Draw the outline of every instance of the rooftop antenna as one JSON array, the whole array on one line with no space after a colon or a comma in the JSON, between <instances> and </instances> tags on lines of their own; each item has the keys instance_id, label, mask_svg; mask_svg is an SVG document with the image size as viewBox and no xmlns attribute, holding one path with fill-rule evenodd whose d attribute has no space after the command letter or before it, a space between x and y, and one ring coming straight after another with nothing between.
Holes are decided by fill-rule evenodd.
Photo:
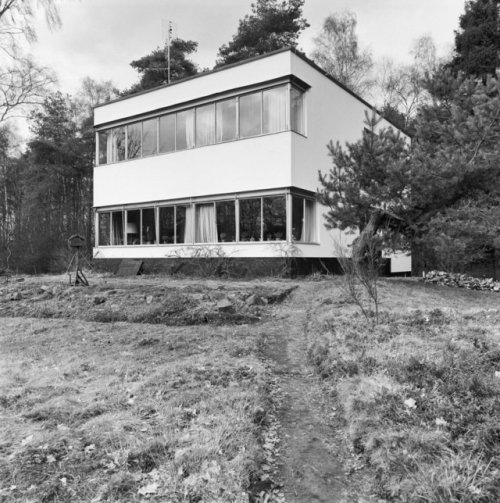
<instances>
[{"instance_id":1,"label":"rooftop antenna","mask_svg":"<svg viewBox=\"0 0 500 503\"><path fill-rule=\"evenodd\" d=\"M174 23L170 20L162 19L162 30L163 38L165 41L165 50L167 65L167 84L170 84L171 80L171 72L170 55L171 43L174 37Z\"/></svg>"}]
</instances>

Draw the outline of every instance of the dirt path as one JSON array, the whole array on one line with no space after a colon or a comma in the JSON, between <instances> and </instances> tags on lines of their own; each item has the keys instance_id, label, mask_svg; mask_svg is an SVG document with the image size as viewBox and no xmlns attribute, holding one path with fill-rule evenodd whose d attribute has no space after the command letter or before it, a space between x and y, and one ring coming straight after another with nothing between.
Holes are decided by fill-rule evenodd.
<instances>
[{"instance_id":1,"label":"dirt path","mask_svg":"<svg viewBox=\"0 0 500 503\"><path fill-rule=\"evenodd\" d=\"M345 469L345 457L349 455L342 444L331 401L327 404L321 383L307 359L307 348L309 337L309 319L314 298L318 292L318 283L303 283L277 311L275 320L262 326L265 330L264 355L269 359L278 377L278 381L284 396L282 405L278 411L278 419L281 424L282 443L279 464L281 479L287 503L302 503L355 501L347 498L349 482Z\"/></svg>"}]
</instances>

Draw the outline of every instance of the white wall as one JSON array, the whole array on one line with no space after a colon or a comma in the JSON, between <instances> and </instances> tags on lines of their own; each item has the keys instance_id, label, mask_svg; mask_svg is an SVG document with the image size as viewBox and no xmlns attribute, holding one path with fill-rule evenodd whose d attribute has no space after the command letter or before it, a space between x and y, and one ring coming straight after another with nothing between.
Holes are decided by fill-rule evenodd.
<instances>
[{"instance_id":1,"label":"white wall","mask_svg":"<svg viewBox=\"0 0 500 503\"><path fill-rule=\"evenodd\" d=\"M168 200L172 199L286 187L291 185L291 131L203 147L140 159L94 167L94 207Z\"/></svg>"},{"instance_id":2,"label":"white wall","mask_svg":"<svg viewBox=\"0 0 500 503\"><path fill-rule=\"evenodd\" d=\"M293 135L292 148L292 185L306 189L316 191L319 185L318 169L325 173L332 167L331 159L328 155L327 145L331 140L335 143L355 142L361 138L364 126L365 114L366 110L371 118L372 111L365 104L337 85L313 67L297 56L293 55L292 60L292 73L312 86L306 93L306 128L307 138L297 135ZM379 123L378 128L392 127L387 121L383 120Z\"/></svg>"}]
</instances>

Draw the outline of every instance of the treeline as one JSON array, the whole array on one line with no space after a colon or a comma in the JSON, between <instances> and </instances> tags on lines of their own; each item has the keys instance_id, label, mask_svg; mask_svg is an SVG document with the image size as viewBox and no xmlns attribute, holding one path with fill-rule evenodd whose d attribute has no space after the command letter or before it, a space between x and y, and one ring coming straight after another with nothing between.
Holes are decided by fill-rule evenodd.
<instances>
[{"instance_id":1,"label":"treeline","mask_svg":"<svg viewBox=\"0 0 500 503\"><path fill-rule=\"evenodd\" d=\"M455 53L447 60L439 60L431 37L421 37L412 47L413 64L398 65L388 60L375 64L368 49L361 47L356 34L356 17L352 12L327 16L310 57L339 81L378 105L385 116L414 136L411 147L389 132L364 136L361 141L346 148L332 144L329 151L334 164L331 172L322 178L321 200L331 208L330 226L359 229L363 236L386 233L389 240L417 250L426 267L448 262L446 268L462 268L492 252L498 228L496 219L500 189L496 167L499 156L499 86L494 77L499 66L500 34L499 0L474 0L466 3L455 39ZM52 91L55 79L50 69L38 66L30 57L23 54L16 40L20 37L35 39L31 24L36 0L10 0L0 12L0 41L11 58L0 73L0 133L0 269L37 273L64 270L70 258L66 239L77 232L86 238L89 257L93 243L92 177L95 152L91 107L104 101L167 83L165 49L159 47L130 65L139 72L139 81L128 89L117 91L110 82L98 83L87 77L75 97ZM257 0L240 23L233 38L218 49L216 68L284 47L297 47L299 35L309 26L302 14L304 0ZM197 48L198 42L176 38L171 42L171 82L203 71L189 58ZM8 118L28 111L31 136L25 148L21 150ZM50 27L60 24L54 0L42 0ZM369 119L368 128L376 129Z\"/></svg>"},{"instance_id":2,"label":"treeline","mask_svg":"<svg viewBox=\"0 0 500 503\"><path fill-rule=\"evenodd\" d=\"M82 92L75 98L57 92L46 97L41 105L30 116L31 138L23 155L13 155L15 140L7 127L0 128L0 186L2 190L0 205L0 252L4 268L15 270L34 272L61 271L67 265L69 254L67 239L71 234L79 234L85 237L88 247L86 251L90 254L93 241L92 185L94 150L94 140L92 106L98 94L102 98L109 98L114 93L110 83L98 84L87 78Z\"/></svg>"}]
</instances>

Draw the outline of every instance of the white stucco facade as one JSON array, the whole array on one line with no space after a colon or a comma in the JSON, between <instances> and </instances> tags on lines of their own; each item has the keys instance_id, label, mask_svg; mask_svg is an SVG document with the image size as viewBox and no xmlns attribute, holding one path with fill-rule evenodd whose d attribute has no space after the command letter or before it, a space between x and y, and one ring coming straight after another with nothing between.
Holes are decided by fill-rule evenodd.
<instances>
[{"instance_id":1,"label":"white stucco facade","mask_svg":"<svg viewBox=\"0 0 500 503\"><path fill-rule=\"evenodd\" d=\"M194 237L190 243L164 243L160 237L161 230L157 221L156 237L146 245L143 238L140 245L124 244L100 243L98 229L94 256L100 258L157 258L177 256L192 256L196 247L216 247L229 257L277 257L292 253L302 257L335 257L335 247L348 244L353 236L325 230L323 215L327 209L316 203L312 206L318 186L318 171L327 172L332 165L326 146L330 140L342 142L355 141L361 137L366 111L372 113L369 105L337 84L302 56L290 50L284 50L261 57L100 106L95 109L94 122L97 131L104 130L214 102L277 86L298 86L302 93L303 131L297 132L292 128L291 105L287 103L286 124L280 131L177 151L115 162L98 163L94 170L94 204L97 216L103 212L123 211L126 219L127 212L141 208L154 208L158 219L158 208L167 205L180 204L193 206L219 200L236 201L236 219L242 219L243 206L238 202L245 198L282 196L286 209L286 231L281 239L267 241L262 230L261 240L243 241L241 228L231 242L197 243ZM293 239L292 205L297 197L303 197L308 208L309 243ZM387 122L381 121L379 127L390 126ZM96 215L96 228L100 224ZM306 206L304 201L304 224Z\"/></svg>"}]
</instances>

